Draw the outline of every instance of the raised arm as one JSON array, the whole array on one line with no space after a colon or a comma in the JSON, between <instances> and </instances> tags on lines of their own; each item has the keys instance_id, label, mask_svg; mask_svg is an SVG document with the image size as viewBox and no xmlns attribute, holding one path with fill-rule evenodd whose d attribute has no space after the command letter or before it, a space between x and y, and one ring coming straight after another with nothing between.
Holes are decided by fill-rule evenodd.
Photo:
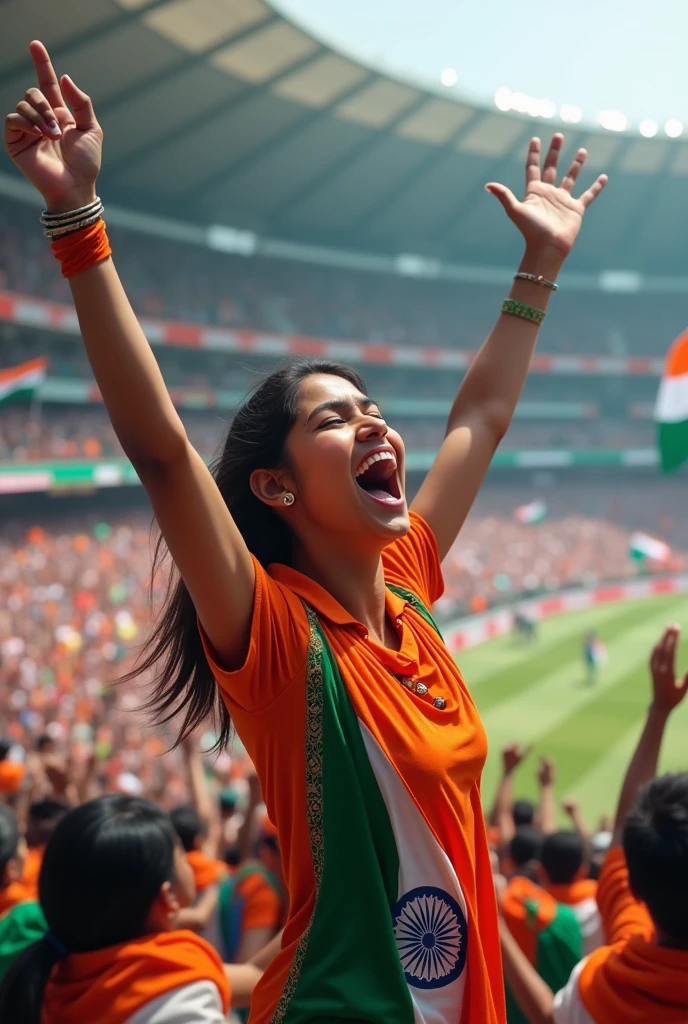
<instances>
[{"instance_id":1,"label":"raised arm","mask_svg":"<svg viewBox=\"0 0 688 1024\"><path fill-rule=\"evenodd\" d=\"M539 330L540 317L531 310L545 312L553 289L537 282L515 279L509 295L512 314L502 312L463 380L451 409L445 439L412 507L428 521L436 535L441 559L447 554L469 512L496 449L509 426L526 379ZM525 251L517 272L533 275L553 284L580 230L585 210L605 186L606 176L602 175L577 200L571 194L587 154L580 148L560 186L556 185L558 159L564 137L558 133L553 138L541 172L539 138L531 139L526 166L526 189L524 201L520 203L506 186L492 182L485 187L496 196L525 239Z\"/></svg>"},{"instance_id":2,"label":"raised arm","mask_svg":"<svg viewBox=\"0 0 688 1024\"><path fill-rule=\"evenodd\" d=\"M579 804L575 798L570 797L562 800L561 805L562 810L569 818L573 827L584 839L589 840L592 835L586 821Z\"/></svg>"},{"instance_id":3,"label":"raised arm","mask_svg":"<svg viewBox=\"0 0 688 1024\"><path fill-rule=\"evenodd\" d=\"M554 833L557 829L557 816L555 796L555 787L556 771L554 763L550 758L542 756L540 762L537 773L539 788L539 805L538 809L539 827L545 835Z\"/></svg>"},{"instance_id":4,"label":"raised arm","mask_svg":"<svg viewBox=\"0 0 688 1024\"><path fill-rule=\"evenodd\" d=\"M167 545L190 593L202 623L221 660L229 667L242 661L247 643L255 580L252 560L208 469L190 443L164 383L159 367L122 287L112 259L105 258L69 279L86 351L114 429L149 496ZM35 41L30 48L38 82L5 120L5 143L10 158L43 196L49 213L73 211L93 201L101 159L102 133L89 98L65 75L59 83L44 45Z\"/></svg>"},{"instance_id":5,"label":"raised arm","mask_svg":"<svg viewBox=\"0 0 688 1024\"><path fill-rule=\"evenodd\" d=\"M197 813L206 826L206 838L204 844L204 853L217 859L220 851L221 841L221 823L218 809L205 776L200 749L198 733L194 731L183 739L181 745L185 761L192 803Z\"/></svg>"},{"instance_id":6,"label":"raised arm","mask_svg":"<svg viewBox=\"0 0 688 1024\"><path fill-rule=\"evenodd\" d=\"M678 682L676 678L676 652L680 630L679 625L670 625L653 650L650 662L650 671L652 683L652 700L648 709L644 727L624 779L616 812L613 843L617 845L621 843L624 822L629 811L635 802L640 788L656 776L662 740L668 719L672 712L684 698L688 690L688 673Z\"/></svg>"},{"instance_id":7,"label":"raised arm","mask_svg":"<svg viewBox=\"0 0 688 1024\"><path fill-rule=\"evenodd\" d=\"M490 824L498 829L499 835L500 853L513 837L515 830L513 811L513 776L515 771L529 753L530 747L523 748L517 743L509 743L502 749L502 773L498 785L492 810L490 816Z\"/></svg>"}]
</instances>

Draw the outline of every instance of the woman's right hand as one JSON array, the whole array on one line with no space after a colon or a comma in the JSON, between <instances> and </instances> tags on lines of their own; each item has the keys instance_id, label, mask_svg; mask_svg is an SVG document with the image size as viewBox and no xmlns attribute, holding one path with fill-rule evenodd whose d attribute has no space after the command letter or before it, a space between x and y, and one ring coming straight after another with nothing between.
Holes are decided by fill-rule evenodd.
<instances>
[{"instance_id":1,"label":"woman's right hand","mask_svg":"<svg viewBox=\"0 0 688 1024\"><path fill-rule=\"evenodd\" d=\"M90 99L65 74L59 83L45 47L39 40L30 43L30 53L36 70L37 86L27 90L25 97L5 119L5 145L9 156L25 177L42 195L50 212L64 212L87 204L95 198L95 183L101 166L102 146L102 131L96 119Z\"/></svg>"}]
</instances>

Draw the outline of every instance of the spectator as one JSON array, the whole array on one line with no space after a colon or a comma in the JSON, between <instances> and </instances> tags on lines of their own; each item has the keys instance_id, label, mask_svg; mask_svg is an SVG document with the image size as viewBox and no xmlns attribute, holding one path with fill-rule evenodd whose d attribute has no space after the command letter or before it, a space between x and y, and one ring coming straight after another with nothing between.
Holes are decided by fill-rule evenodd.
<instances>
[{"instance_id":1,"label":"spectator","mask_svg":"<svg viewBox=\"0 0 688 1024\"><path fill-rule=\"evenodd\" d=\"M502 921L501 932L506 978L529 1024L640 1024L654 1020L667 1024L683 1024L688 1018L688 888L685 883L688 866L688 773L655 778L662 739L668 718L688 692L688 675L680 682L676 681L675 660L679 628L671 625L654 649L651 660L652 699L643 731L628 768L619 799L613 841L599 879L598 900L607 943L576 966L567 985L555 995L533 969Z\"/></svg>"},{"instance_id":2,"label":"spectator","mask_svg":"<svg viewBox=\"0 0 688 1024\"><path fill-rule=\"evenodd\" d=\"M587 877L586 852L585 840L579 833L572 831L558 831L545 837L540 856L546 891L556 900L572 908L579 923L583 940L583 951L587 955L602 944L603 938L601 921L597 905L597 883Z\"/></svg>"}]
</instances>

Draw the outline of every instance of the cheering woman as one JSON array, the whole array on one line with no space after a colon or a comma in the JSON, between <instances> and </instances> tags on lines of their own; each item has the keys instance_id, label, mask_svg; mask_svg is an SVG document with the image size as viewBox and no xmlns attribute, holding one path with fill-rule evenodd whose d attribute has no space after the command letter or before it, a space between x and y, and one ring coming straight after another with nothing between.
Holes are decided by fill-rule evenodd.
<instances>
[{"instance_id":1,"label":"cheering woman","mask_svg":"<svg viewBox=\"0 0 688 1024\"><path fill-rule=\"evenodd\" d=\"M404 446L355 370L322 360L289 365L267 376L237 412L212 472L193 449L117 276L95 187L101 160L102 133L89 98L65 75L58 81L43 44L30 44L38 80L5 121L7 153L46 200L42 223L71 288L88 357L117 435L150 497L162 534L179 574L142 664L160 669L153 704L162 714L183 713L183 734L216 710L225 740L232 720L257 768L271 820L277 827L290 903L282 950L255 990L251 1018L257 1024L340 1020L390 1024L503 1024L504 1012L496 910L479 791L487 741L469 692L428 611L442 592L441 564L469 511L497 445L510 424L557 275L578 234L585 211L607 182L602 175L578 199L572 194L586 155L579 149L565 177L556 184L562 135L555 135L541 166L539 139L530 141L523 202L501 183L487 185L524 238L524 256L495 325L460 385L440 451L409 511L404 494Z\"/></svg>"}]
</instances>

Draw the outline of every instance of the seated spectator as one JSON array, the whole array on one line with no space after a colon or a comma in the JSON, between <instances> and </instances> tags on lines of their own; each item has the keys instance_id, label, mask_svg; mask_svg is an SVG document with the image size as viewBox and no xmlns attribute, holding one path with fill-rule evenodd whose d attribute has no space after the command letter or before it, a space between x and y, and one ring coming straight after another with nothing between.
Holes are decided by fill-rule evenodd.
<instances>
[{"instance_id":1,"label":"seated spectator","mask_svg":"<svg viewBox=\"0 0 688 1024\"><path fill-rule=\"evenodd\" d=\"M540 857L545 890L558 902L570 906L575 912L582 933L584 953L589 954L603 942L600 917L597 905L597 883L587 877L586 853L586 842L579 833L572 831L558 831L546 837L542 846Z\"/></svg>"},{"instance_id":2,"label":"seated spectator","mask_svg":"<svg viewBox=\"0 0 688 1024\"><path fill-rule=\"evenodd\" d=\"M641 736L629 766L620 795L612 844L599 878L598 901L607 943L576 966L567 985L556 994L537 974L502 920L501 934L506 979L529 1024L681 1024L688 1020L688 838L688 773L655 778L662 738L669 716L688 693L688 675L677 684L674 664L679 627L669 627L653 651L651 666L653 697Z\"/></svg>"},{"instance_id":3,"label":"seated spectator","mask_svg":"<svg viewBox=\"0 0 688 1024\"><path fill-rule=\"evenodd\" d=\"M203 848L207 834L206 825L192 805L184 805L171 810L170 818L180 840L193 873L197 893L201 893L210 886L218 884L226 873L226 866L224 862L208 855Z\"/></svg>"},{"instance_id":4,"label":"seated spectator","mask_svg":"<svg viewBox=\"0 0 688 1024\"><path fill-rule=\"evenodd\" d=\"M224 1024L231 1003L246 1006L261 971L252 965L225 968L212 948L200 937L177 928L178 914L194 897L193 875L169 818L152 803L135 797L111 795L92 800L70 812L57 826L48 844L40 876L41 905L50 929L43 938L29 947L13 965L0 988L0 1019L31 1024L71 1024L76 1021L104 1024L176 1024L181 1020Z\"/></svg>"}]
</instances>

